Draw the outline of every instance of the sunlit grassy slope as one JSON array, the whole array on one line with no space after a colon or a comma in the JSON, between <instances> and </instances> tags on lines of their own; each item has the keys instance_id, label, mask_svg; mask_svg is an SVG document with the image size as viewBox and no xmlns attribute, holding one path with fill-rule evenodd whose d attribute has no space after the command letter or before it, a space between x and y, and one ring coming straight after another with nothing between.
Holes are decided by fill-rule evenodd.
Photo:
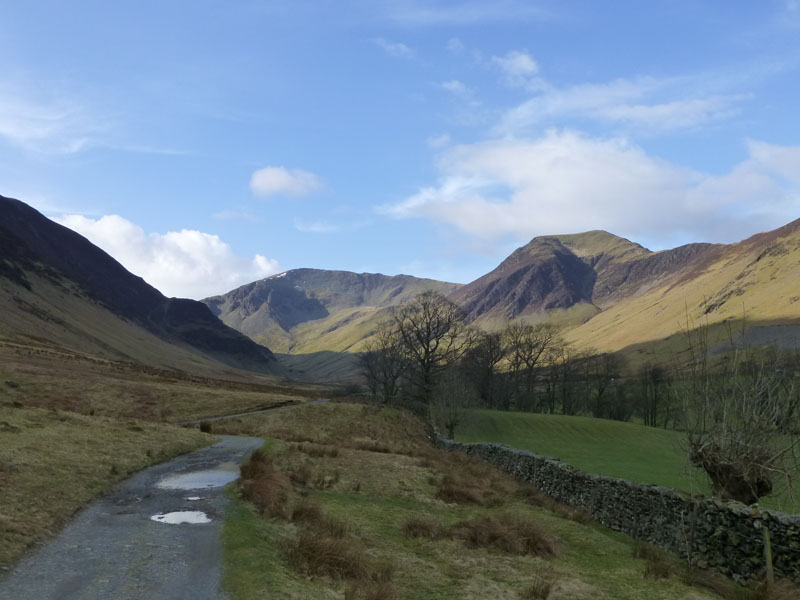
<instances>
[{"instance_id":1,"label":"sunlit grassy slope","mask_svg":"<svg viewBox=\"0 0 800 600\"><path fill-rule=\"evenodd\" d=\"M746 241L729 246L713 261L695 272L678 272L677 276L658 281L634 294L616 300L591 319L566 333L566 339L579 347L592 347L604 350L618 350L633 344L658 340L697 325L745 318L752 323L767 322L772 326L795 324L800 320L800 293L797 283L800 278L800 232L788 230L784 236L758 243Z\"/></svg>"}]
</instances>

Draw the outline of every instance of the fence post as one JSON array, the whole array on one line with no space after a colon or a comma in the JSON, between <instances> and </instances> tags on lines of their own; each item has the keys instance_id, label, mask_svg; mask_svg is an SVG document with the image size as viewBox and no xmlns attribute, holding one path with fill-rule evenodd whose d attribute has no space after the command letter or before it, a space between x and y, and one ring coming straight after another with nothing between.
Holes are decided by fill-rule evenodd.
<instances>
[{"instance_id":1,"label":"fence post","mask_svg":"<svg viewBox=\"0 0 800 600\"><path fill-rule=\"evenodd\" d=\"M764 550L764 556L766 572L766 578L769 585L774 584L774 578L773 561L771 544L770 531L766 526L763 526Z\"/></svg>"}]
</instances>

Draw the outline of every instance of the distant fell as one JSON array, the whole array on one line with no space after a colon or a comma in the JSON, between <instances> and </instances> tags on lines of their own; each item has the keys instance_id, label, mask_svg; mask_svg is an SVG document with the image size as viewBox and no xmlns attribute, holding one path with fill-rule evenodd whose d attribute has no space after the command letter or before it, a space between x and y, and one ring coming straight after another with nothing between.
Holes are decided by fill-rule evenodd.
<instances>
[{"instance_id":1,"label":"distant fell","mask_svg":"<svg viewBox=\"0 0 800 600\"><path fill-rule=\"evenodd\" d=\"M358 273L303 268L289 271L239 287L225 294L203 300L224 323L244 333L256 341L267 344L276 352L309 355L324 353L326 364L331 362L330 353L357 351L392 307L400 304L427 290L434 290L446 295L458 289L460 285L404 275L389 276L375 273Z\"/></svg>"},{"instance_id":2,"label":"distant fell","mask_svg":"<svg viewBox=\"0 0 800 600\"><path fill-rule=\"evenodd\" d=\"M116 358L155 362L163 366L185 366L211 359L235 367L269 373L277 367L271 351L221 323L203 303L192 300L165 297L141 278L132 274L110 256L77 233L48 219L22 201L0 196L0 308L0 336L23 337L34 335L39 339L80 348Z\"/></svg>"}]
</instances>

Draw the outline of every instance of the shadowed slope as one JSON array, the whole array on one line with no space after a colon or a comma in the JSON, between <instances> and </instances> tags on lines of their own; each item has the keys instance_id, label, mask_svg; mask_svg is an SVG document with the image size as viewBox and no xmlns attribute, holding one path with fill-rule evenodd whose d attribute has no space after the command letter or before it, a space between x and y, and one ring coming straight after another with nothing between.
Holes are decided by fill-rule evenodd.
<instances>
[{"instance_id":1,"label":"shadowed slope","mask_svg":"<svg viewBox=\"0 0 800 600\"><path fill-rule=\"evenodd\" d=\"M270 351L223 324L200 302L185 299L167 298L139 277L130 273L110 256L73 231L53 222L22 202L0 196L0 306L7 307L0 316L0 333L19 336L35 336L54 343L67 343L76 349L122 358L174 366L192 362L186 354L201 353L193 360L202 361L206 356L233 366L269 373L277 366Z\"/></svg>"}]
</instances>

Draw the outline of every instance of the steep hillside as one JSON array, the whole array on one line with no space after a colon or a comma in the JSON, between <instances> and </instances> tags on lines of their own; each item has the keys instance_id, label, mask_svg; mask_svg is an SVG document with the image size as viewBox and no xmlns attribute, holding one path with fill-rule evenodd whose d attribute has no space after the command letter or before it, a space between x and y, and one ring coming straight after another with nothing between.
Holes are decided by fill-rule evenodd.
<instances>
[{"instance_id":1,"label":"steep hillside","mask_svg":"<svg viewBox=\"0 0 800 600\"><path fill-rule=\"evenodd\" d=\"M759 343L777 339L785 346L798 346L798 339L791 343L786 337L796 337L794 326L800 321L800 219L774 231L758 234L738 243L727 245L695 244L657 253L623 266L615 266L608 274L608 287L596 291L595 301L604 309L589 321L568 332L567 339L579 346L616 350L635 344L659 340L694 325L746 319L750 336Z\"/></svg>"},{"instance_id":2,"label":"steep hillside","mask_svg":"<svg viewBox=\"0 0 800 600\"><path fill-rule=\"evenodd\" d=\"M243 286L223 295L203 300L223 322L259 342L267 344L278 353L307 354L323 351L339 352L357 349L361 341L368 336L387 309L401 303L426 290L433 290L448 294L459 288L458 284L446 283L404 275L390 276L375 274L307 269L296 269Z\"/></svg>"},{"instance_id":3,"label":"steep hillside","mask_svg":"<svg viewBox=\"0 0 800 600\"><path fill-rule=\"evenodd\" d=\"M51 221L22 202L0 196L0 338L16 342L56 345L76 351L117 360L131 360L147 364L193 370L224 369L222 364L262 372L272 372L278 368L271 351L223 324L201 302L165 297L142 279L130 273L112 258L80 235Z\"/></svg>"}]
</instances>

